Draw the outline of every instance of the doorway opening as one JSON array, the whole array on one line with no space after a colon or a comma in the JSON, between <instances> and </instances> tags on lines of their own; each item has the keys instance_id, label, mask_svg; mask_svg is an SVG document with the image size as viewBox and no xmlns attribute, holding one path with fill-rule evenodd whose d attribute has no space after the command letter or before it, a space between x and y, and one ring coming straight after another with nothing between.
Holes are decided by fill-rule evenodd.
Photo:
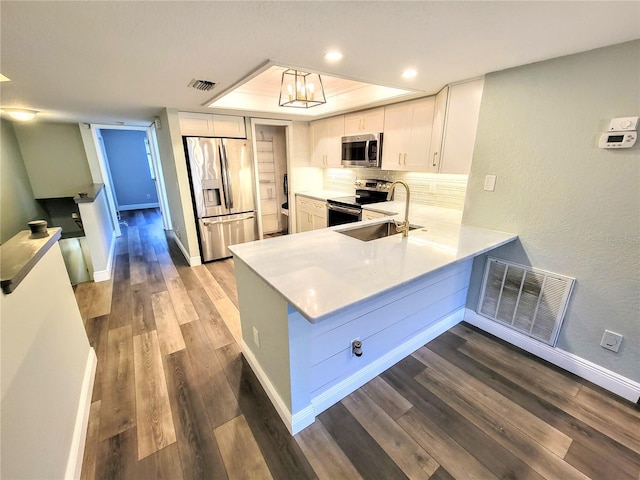
<instances>
[{"instance_id":1,"label":"doorway opening","mask_svg":"<svg viewBox=\"0 0 640 480\"><path fill-rule=\"evenodd\" d=\"M171 224L164 182L154 126L146 127L99 125L91 125L97 149L98 158L116 235L120 236L120 224L126 225L126 216L122 217L121 212L145 209L159 209L165 230L169 229Z\"/></svg>"},{"instance_id":2,"label":"doorway opening","mask_svg":"<svg viewBox=\"0 0 640 480\"><path fill-rule=\"evenodd\" d=\"M258 196L260 208L260 233L262 238L285 235L290 232L289 197L288 150L287 139L288 122L263 121L257 120L253 125L253 133L256 164L256 174L258 186Z\"/></svg>"}]
</instances>

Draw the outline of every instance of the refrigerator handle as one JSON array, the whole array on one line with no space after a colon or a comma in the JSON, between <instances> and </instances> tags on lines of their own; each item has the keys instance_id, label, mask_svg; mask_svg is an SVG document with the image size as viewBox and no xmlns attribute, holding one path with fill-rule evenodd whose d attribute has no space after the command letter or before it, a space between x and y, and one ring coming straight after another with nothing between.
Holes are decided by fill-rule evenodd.
<instances>
[{"instance_id":1,"label":"refrigerator handle","mask_svg":"<svg viewBox=\"0 0 640 480\"><path fill-rule=\"evenodd\" d=\"M227 154L226 147L223 142L222 146L222 150L224 154L224 167L226 171L227 184L228 202L228 207L230 210L233 209L233 196L232 185L229 167Z\"/></svg>"},{"instance_id":2,"label":"refrigerator handle","mask_svg":"<svg viewBox=\"0 0 640 480\"><path fill-rule=\"evenodd\" d=\"M230 190L228 182L228 170L226 161L226 157L223 152L223 146L219 145L218 147L221 166L221 172L224 194L224 204L225 208L230 209L230 203L229 198L230 194Z\"/></svg>"}]
</instances>

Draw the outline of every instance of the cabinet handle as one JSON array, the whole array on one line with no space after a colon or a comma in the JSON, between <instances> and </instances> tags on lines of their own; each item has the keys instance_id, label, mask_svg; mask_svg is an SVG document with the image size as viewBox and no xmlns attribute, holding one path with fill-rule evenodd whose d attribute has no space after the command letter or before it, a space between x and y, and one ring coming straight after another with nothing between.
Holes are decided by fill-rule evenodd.
<instances>
[{"instance_id":1,"label":"cabinet handle","mask_svg":"<svg viewBox=\"0 0 640 480\"><path fill-rule=\"evenodd\" d=\"M406 167L406 159L407 155L405 152L404 157L404 164Z\"/></svg>"},{"instance_id":2,"label":"cabinet handle","mask_svg":"<svg viewBox=\"0 0 640 480\"><path fill-rule=\"evenodd\" d=\"M434 152L433 158L433 162L432 166L436 167L435 166L437 165L436 161L437 155L438 157L438 152Z\"/></svg>"},{"instance_id":3,"label":"cabinet handle","mask_svg":"<svg viewBox=\"0 0 640 480\"><path fill-rule=\"evenodd\" d=\"M401 160L402 156L402 153L399 153L398 162L399 166L400 165L402 164Z\"/></svg>"}]
</instances>

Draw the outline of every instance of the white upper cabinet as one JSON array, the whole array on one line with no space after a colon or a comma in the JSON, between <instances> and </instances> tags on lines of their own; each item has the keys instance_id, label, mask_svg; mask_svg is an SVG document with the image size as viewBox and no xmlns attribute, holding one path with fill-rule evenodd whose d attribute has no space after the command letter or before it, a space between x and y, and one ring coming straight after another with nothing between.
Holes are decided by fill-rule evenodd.
<instances>
[{"instance_id":1,"label":"white upper cabinet","mask_svg":"<svg viewBox=\"0 0 640 480\"><path fill-rule=\"evenodd\" d=\"M349 114L344 116L344 136L364 134L366 133L373 134L383 132L384 126L385 108L378 108Z\"/></svg>"},{"instance_id":2,"label":"white upper cabinet","mask_svg":"<svg viewBox=\"0 0 640 480\"><path fill-rule=\"evenodd\" d=\"M341 138L344 134L344 116L339 116L311 122L311 134L312 158L311 165L322 168L329 167L341 167Z\"/></svg>"},{"instance_id":3,"label":"white upper cabinet","mask_svg":"<svg viewBox=\"0 0 640 480\"><path fill-rule=\"evenodd\" d=\"M437 171L437 167L433 167L429 155L432 136L435 102L434 96L385 107L384 124L384 136L382 152L382 170Z\"/></svg>"},{"instance_id":4,"label":"white upper cabinet","mask_svg":"<svg viewBox=\"0 0 640 480\"><path fill-rule=\"evenodd\" d=\"M470 171L476 137L484 80L477 79L466 82L455 84L449 86L445 125L439 164L439 173L468 174Z\"/></svg>"},{"instance_id":5,"label":"white upper cabinet","mask_svg":"<svg viewBox=\"0 0 640 480\"><path fill-rule=\"evenodd\" d=\"M246 134L244 117L183 112L178 112L181 135L186 136L198 136L238 138L246 138Z\"/></svg>"},{"instance_id":6,"label":"white upper cabinet","mask_svg":"<svg viewBox=\"0 0 640 480\"><path fill-rule=\"evenodd\" d=\"M442 148L445 125L446 112L449 86L445 86L435 97L435 103L431 141L429 156L429 171L438 172L440 167L440 159Z\"/></svg>"}]
</instances>

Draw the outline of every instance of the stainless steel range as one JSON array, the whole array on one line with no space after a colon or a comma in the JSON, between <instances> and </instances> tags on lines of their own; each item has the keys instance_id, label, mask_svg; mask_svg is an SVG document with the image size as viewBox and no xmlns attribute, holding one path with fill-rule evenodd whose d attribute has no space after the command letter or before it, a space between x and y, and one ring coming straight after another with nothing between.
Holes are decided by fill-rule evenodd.
<instances>
[{"instance_id":1,"label":"stainless steel range","mask_svg":"<svg viewBox=\"0 0 640 480\"><path fill-rule=\"evenodd\" d=\"M327 200L328 218L328 226L333 226L360 221L362 217L362 205L387 201L385 200L392 182L384 180L368 179L355 181L355 195L335 198Z\"/></svg>"}]
</instances>

